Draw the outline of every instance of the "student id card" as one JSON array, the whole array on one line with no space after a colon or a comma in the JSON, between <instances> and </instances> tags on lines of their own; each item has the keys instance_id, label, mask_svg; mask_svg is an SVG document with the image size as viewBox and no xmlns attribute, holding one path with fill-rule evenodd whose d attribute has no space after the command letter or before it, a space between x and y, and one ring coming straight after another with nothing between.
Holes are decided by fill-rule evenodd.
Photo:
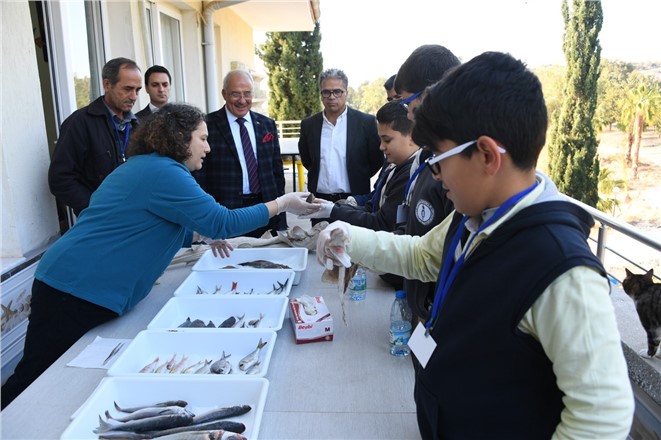
<instances>
[{"instance_id":1,"label":"student id card","mask_svg":"<svg viewBox=\"0 0 661 440\"><path fill-rule=\"evenodd\" d=\"M423 368L425 368L427 363L431 357L437 345L435 341L431 335L427 336L425 327L422 323L418 323L408 342L409 347L413 352Z\"/></svg>"}]
</instances>

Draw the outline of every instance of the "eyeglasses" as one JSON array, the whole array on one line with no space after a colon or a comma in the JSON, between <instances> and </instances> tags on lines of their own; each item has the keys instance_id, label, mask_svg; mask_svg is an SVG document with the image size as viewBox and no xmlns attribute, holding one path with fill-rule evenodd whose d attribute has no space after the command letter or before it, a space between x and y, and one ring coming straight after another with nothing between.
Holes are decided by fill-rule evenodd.
<instances>
[{"instance_id":1,"label":"eyeglasses","mask_svg":"<svg viewBox=\"0 0 661 440\"><path fill-rule=\"evenodd\" d=\"M329 98L331 95L331 93L334 97L338 98L342 97L345 92L344 90L340 89L335 89L331 90L327 89L324 89L320 91L321 95L321 96L325 98Z\"/></svg>"},{"instance_id":2,"label":"eyeglasses","mask_svg":"<svg viewBox=\"0 0 661 440\"><path fill-rule=\"evenodd\" d=\"M420 96L423 92L424 91L419 91L421 92L418 92L401 101L400 104L401 105L408 110L408 104Z\"/></svg>"},{"instance_id":3,"label":"eyeglasses","mask_svg":"<svg viewBox=\"0 0 661 440\"><path fill-rule=\"evenodd\" d=\"M251 91L247 91L245 92L232 92L228 95L234 100L238 100L242 97L246 99L250 99L253 97L253 93Z\"/></svg>"},{"instance_id":4,"label":"eyeglasses","mask_svg":"<svg viewBox=\"0 0 661 440\"><path fill-rule=\"evenodd\" d=\"M460 145L449 150L444 153L437 155L435 154L428 158L427 163L433 174L441 174L441 169L440 162L445 159L452 156L460 153L477 143L477 140L473 140ZM498 147L498 151L502 154L506 153L505 149L501 147Z\"/></svg>"}]
</instances>

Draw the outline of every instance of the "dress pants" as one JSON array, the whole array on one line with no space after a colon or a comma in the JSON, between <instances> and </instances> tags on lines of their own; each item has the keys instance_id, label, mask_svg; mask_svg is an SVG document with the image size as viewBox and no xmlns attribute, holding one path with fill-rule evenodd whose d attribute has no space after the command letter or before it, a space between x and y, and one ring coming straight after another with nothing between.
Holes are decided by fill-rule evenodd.
<instances>
[{"instance_id":1,"label":"dress pants","mask_svg":"<svg viewBox=\"0 0 661 440\"><path fill-rule=\"evenodd\" d=\"M89 330L119 316L115 312L53 288L35 278L32 286L31 309L26 335L24 352L22 358L17 365L14 373L1 388L1 404L3 409L10 403Z\"/></svg>"}]
</instances>

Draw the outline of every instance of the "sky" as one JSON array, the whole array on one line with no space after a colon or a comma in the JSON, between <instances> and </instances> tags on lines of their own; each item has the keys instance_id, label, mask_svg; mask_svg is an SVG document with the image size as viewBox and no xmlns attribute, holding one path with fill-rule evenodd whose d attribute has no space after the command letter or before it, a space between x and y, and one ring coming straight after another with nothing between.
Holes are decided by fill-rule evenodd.
<instances>
[{"instance_id":1,"label":"sky","mask_svg":"<svg viewBox=\"0 0 661 440\"><path fill-rule=\"evenodd\" d=\"M321 13L320 26L322 35L321 48L324 59L324 69L334 67L344 70L348 77L350 86L356 88L363 82L391 76L415 48L424 44L439 44L448 48L464 62L481 53L492 50L507 52L524 61L531 68L549 64L565 64L562 42L564 27L559 0L320 0ZM602 0L604 20L599 36L602 48L602 58L632 62L647 61L661 61L661 0Z\"/></svg>"}]
</instances>

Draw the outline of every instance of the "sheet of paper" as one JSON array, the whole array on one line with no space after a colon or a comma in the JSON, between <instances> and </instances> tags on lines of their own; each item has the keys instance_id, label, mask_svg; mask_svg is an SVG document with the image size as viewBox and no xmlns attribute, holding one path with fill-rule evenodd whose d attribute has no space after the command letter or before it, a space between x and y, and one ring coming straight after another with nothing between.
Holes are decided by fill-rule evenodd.
<instances>
[{"instance_id":1,"label":"sheet of paper","mask_svg":"<svg viewBox=\"0 0 661 440\"><path fill-rule=\"evenodd\" d=\"M85 368L93 368L108 369L125 349L132 339L125 339L103 338L97 336L94 341L87 346L82 352L66 365L70 367ZM108 357L119 344L123 344L117 352L104 364Z\"/></svg>"},{"instance_id":2,"label":"sheet of paper","mask_svg":"<svg viewBox=\"0 0 661 440\"><path fill-rule=\"evenodd\" d=\"M408 344L423 368L425 368L427 363L436 347L436 343L431 336L426 336L425 326L420 323L419 322L409 340Z\"/></svg>"}]
</instances>

